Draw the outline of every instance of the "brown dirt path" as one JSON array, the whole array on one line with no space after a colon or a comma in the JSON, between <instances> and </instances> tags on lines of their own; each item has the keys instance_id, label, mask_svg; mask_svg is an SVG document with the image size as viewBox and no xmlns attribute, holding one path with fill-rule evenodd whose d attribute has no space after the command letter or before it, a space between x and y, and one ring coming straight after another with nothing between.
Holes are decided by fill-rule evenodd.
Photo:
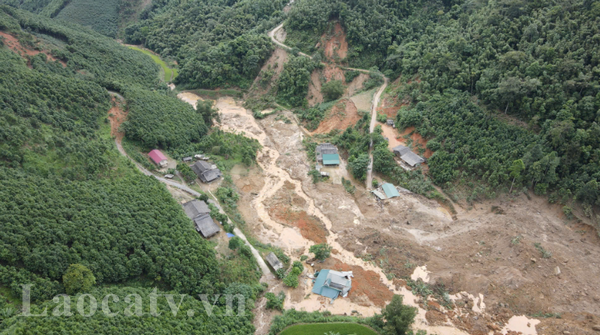
<instances>
[{"instance_id":1,"label":"brown dirt path","mask_svg":"<svg viewBox=\"0 0 600 335\"><path fill-rule=\"evenodd\" d=\"M109 115L108 117L110 121L111 129L111 135L115 138L118 143L122 143L121 142L125 134L121 127L122 123L126 120L127 116L127 111L124 110L122 106L123 102L117 97L113 96L112 101L113 107L108 111Z\"/></svg>"}]
</instances>

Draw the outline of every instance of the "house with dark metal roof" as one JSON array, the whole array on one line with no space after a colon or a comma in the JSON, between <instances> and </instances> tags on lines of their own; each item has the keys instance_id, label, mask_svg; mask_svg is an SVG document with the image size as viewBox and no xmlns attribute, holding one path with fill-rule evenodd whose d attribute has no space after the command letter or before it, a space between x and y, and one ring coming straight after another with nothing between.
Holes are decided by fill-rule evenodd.
<instances>
[{"instance_id":1,"label":"house with dark metal roof","mask_svg":"<svg viewBox=\"0 0 600 335\"><path fill-rule=\"evenodd\" d=\"M150 151L148 155L151 160L157 165L161 167L165 167L168 163L166 156L160 151L157 149L153 149L155 150Z\"/></svg>"},{"instance_id":2,"label":"house with dark metal roof","mask_svg":"<svg viewBox=\"0 0 600 335\"><path fill-rule=\"evenodd\" d=\"M193 219L196 226L196 230L203 236L206 238L209 238L218 233L220 230L219 226L212 219L209 214L202 214Z\"/></svg>"},{"instance_id":3,"label":"house with dark metal roof","mask_svg":"<svg viewBox=\"0 0 600 335\"><path fill-rule=\"evenodd\" d=\"M415 167L419 165L425 161L424 159L413 152L408 147L401 145L399 145L393 148L394 155L395 154L407 164L412 167Z\"/></svg>"},{"instance_id":4,"label":"house with dark metal roof","mask_svg":"<svg viewBox=\"0 0 600 335\"><path fill-rule=\"evenodd\" d=\"M206 238L208 238L216 234L220 231L220 227L216 224L210 216L210 209L208 205L203 201L195 199L183 204L184 211L189 218L194 222L196 229L199 233Z\"/></svg>"},{"instance_id":5,"label":"house with dark metal roof","mask_svg":"<svg viewBox=\"0 0 600 335\"><path fill-rule=\"evenodd\" d=\"M272 251L265 257L266 260L272 268L276 271L277 271L282 268L283 268L283 264Z\"/></svg>"},{"instance_id":6,"label":"house with dark metal roof","mask_svg":"<svg viewBox=\"0 0 600 335\"><path fill-rule=\"evenodd\" d=\"M193 220L195 218L200 215L210 213L210 209L208 205L203 201L194 199L182 205L186 214L189 218Z\"/></svg>"},{"instance_id":7,"label":"house with dark metal roof","mask_svg":"<svg viewBox=\"0 0 600 335\"><path fill-rule=\"evenodd\" d=\"M340 160L337 148L332 144L328 143L324 143L318 145L315 150L317 161L319 163L326 166L336 165L340 165Z\"/></svg>"},{"instance_id":8,"label":"house with dark metal roof","mask_svg":"<svg viewBox=\"0 0 600 335\"><path fill-rule=\"evenodd\" d=\"M314 284L312 292L332 299L333 300L339 296L346 297L352 285L351 279L353 276L352 271L342 272L332 270L324 269L315 274Z\"/></svg>"},{"instance_id":9,"label":"house with dark metal roof","mask_svg":"<svg viewBox=\"0 0 600 335\"><path fill-rule=\"evenodd\" d=\"M202 182L207 183L211 182L221 177L221 172L216 166L209 163L205 161L198 161L189 167L195 172L198 177Z\"/></svg>"}]
</instances>

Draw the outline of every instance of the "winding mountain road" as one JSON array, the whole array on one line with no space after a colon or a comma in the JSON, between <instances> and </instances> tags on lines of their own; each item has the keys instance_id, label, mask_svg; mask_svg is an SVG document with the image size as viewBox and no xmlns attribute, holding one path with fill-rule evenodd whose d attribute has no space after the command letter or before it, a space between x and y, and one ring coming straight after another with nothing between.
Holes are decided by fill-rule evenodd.
<instances>
[{"instance_id":1,"label":"winding mountain road","mask_svg":"<svg viewBox=\"0 0 600 335\"><path fill-rule=\"evenodd\" d=\"M371 118L369 130L370 134L374 133L377 115L377 107L379 103L381 95L386 88L389 81L387 77L383 76L384 82L373 97L372 101ZM366 188L371 190L372 186L373 153L373 142L371 139L369 149L369 160L370 158L366 179ZM279 30L283 29L284 23L282 23L272 30L268 32L268 35L274 44L289 51L293 49L276 38L276 35ZM338 66L341 69L345 70L358 71L364 73L372 73L369 70ZM301 52L297 54L313 59L313 57ZM329 65L324 62L320 63L326 66Z\"/></svg>"}]
</instances>

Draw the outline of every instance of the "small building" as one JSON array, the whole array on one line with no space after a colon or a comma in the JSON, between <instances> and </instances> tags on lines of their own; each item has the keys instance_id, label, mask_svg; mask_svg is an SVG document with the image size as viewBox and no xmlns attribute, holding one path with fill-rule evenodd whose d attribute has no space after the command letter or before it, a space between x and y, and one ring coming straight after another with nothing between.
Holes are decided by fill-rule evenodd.
<instances>
[{"instance_id":1,"label":"small building","mask_svg":"<svg viewBox=\"0 0 600 335\"><path fill-rule=\"evenodd\" d=\"M419 165L425 161L423 158L413 152L408 147L401 145L399 145L393 148L393 150L394 154L401 158L406 164L407 164L412 167L415 167Z\"/></svg>"},{"instance_id":2,"label":"small building","mask_svg":"<svg viewBox=\"0 0 600 335\"><path fill-rule=\"evenodd\" d=\"M208 160L209 158L209 157L202 154L198 154L193 157L197 160Z\"/></svg>"},{"instance_id":3,"label":"small building","mask_svg":"<svg viewBox=\"0 0 600 335\"><path fill-rule=\"evenodd\" d=\"M181 159L183 160L181 161L186 162L191 162L193 158L191 157L185 157Z\"/></svg>"},{"instance_id":4,"label":"small building","mask_svg":"<svg viewBox=\"0 0 600 335\"><path fill-rule=\"evenodd\" d=\"M203 201L194 199L182 205L186 214L189 218L193 220L195 218L200 215L210 213L210 209L208 205Z\"/></svg>"},{"instance_id":5,"label":"small building","mask_svg":"<svg viewBox=\"0 0 600 335\"><path fill-rule=\"evenodd\" d=\"M195 199L183 204L184 211L189 218L194 222L196 229L200 234L206 238L210 238L212 236L216 234L220 231L220 227L213 221L209 214L210 210L209 206L203 201Z\"/></svg>"},{"instance_id":6,"label":"small building","mask_svg":"<svg viewBox=\"0 0 600 335\"><path fill-rule=\"evenodd\" d=\"M386 124L395 128L395 123L393 119L387 119L386 122Z\"/></svg>"},{"instance_id":7,"label":"small building","mask_svg":"<svg viewBox=\"0 0 600 335\"><path fill-rule=\"evenodd\" d=\"M317 146L315 150L316 154L317 162L325 166L335 166L340 164L340 160L337 148L333 145L329 143L324 143Z\"/></svg>"},{"instance_id":8,"label":"small building","mask_svg":"<svg viewBox=\"0 0 600 335\"><path fill-rule=\"evenodd\" d=\"M378 199L383 200L387 199L387 198L384 194L377 190L373 190L371 191Z\"/></svg>"},{"instance_id":9,"label":"small building","mask_svg":"<svg viewBox=\"0 0 600 335\"><path fill-rule=\"evenodd\" d=\"M346 297L351 287L352 283L351 279L353 276L352 271L342 272L332 270L324 269L315 274L314 286L313 287L312 292L332 299L333 300L339 296Z\"/></svg>"},{"instance_id":10,"label":"small building","mask_svg":"<svg viewBox=\"0 0 600 335\"><path fill-rule=\"evenodd\" d=\"M161 167L163 167L167 166L168 162L166 157L162 152L157 149L153 149L155 150L150 151L148 155L153 162L157 165Z\"/></svg>"},{"instance_id":11,"label":"small building","mask_svg":"<svg viewBox=\"0 0 600 335\"><path fill-rule=\"evenodd\" d=\"M321 177L326 178L330 177L329 173L327 172L320 172Z\"/></svg>"},{"instance_id":12,"label":"small building","mask_svg":"<svg viewBox=\"0 0 600 335\"><path fill-rule=\"evenodd\" d=\"M202 214L193 219L196 226L196 230L205 238L209 238L218 233L220 230L219 226L212 219L209 214Z\"/></svg>"},{"instance_id":13,"label":"small building","mask_svg":"<svg viewBox=\"0 0 600 335\"><path fill-rule=\"evenodd\" d=\"M164 175L164 178L169 179L173 179L174 177L174 175L172 174L168 174Z\"/></svg>"},{"instance_id":14,"label":"small building","mask_svg":"<svg viewBox=\"0 0 600 335\"><path fill-rule=\"evenodd\" d=\"M325 166L339 165L340 163L339 155L337 154L323 154L323 157L322 164Z\"/></svg>"},{"instance_id":15,"label":"small building","mask_svg":"<svg viewBox=\"0 0 600 335\"><path fill-rule=\"evenodd\" d=\"M384 192L387 199L388 199L400 196L399 192L398 191L394 185L389 183L386 183L382 185L383 192Z\"/></svg>"},{"instance_id":16,"label":"small building","mask_svg":"<svg viewBox=\"0 0 600 335\"><path fill-rule=\"evenodd\" d=\"M266 260L272 268L276 271L283 268L283 264L272 251L265 257Z\"/></svg>"},{"instance_id":17,"label":"small building","mask_svg":"<svg viewBox=\"0 0 600 335\"><path fill-rule=\"evenodd\" d=\"M191 168L196 174L201 181L205 183L209 183L221 177L221 171L214 165L212 165L204 161L197 161L195 164L191 165Z\"/></svg>"}]
</instances>

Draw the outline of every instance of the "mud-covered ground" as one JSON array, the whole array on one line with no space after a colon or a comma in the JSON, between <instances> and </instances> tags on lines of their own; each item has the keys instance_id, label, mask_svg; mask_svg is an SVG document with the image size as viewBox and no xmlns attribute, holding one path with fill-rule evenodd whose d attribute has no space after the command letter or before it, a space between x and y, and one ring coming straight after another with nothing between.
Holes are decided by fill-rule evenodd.
<instances>
[{"instance_id":1,"label":"mud-covered ground","mask_svg":"<svg viewBox=\"0 0 600 335\"><path fill-rule=\"evenodd\" d=\"M221 98L216 105L222 112L223 130L243 132L257 139L265 146L258 158L259 167L234 169L231 174L241 196L239 208L253 234L262 242L279 246L295 259L308 253L309 246L324 239L335 248L328 262L307 264L298 289L289 289L279 285L269 288L273 291L285 290L287 295L286 306L307 310L329 310L334 313L371 315L380 311L393 294L403 294L407 303L420 307L417 328L444 334L485 334L493 330L502 331L507 325L524 333L557 334L567 331L584 334L596 323L600 323L599 285L595 279L599 274L597 263L600 250L597 234L585 225L572 222L562 217L558 208L550 205L542 198L502 198L474 205L469 211L457 205L456 220L435 202L411 193L402 193L400 197L383 203L377 201L359 184L354 195L348 194L341 185L325 182L314 184L308 174L310 164L301 143L304 134L298 125L275 120L275 114L259 121L232 99ZM354 271L353 289L347 298L336 300L332 305L322 297L310 293L312 286L308 275L322 268ZM431 300L427 302L409 292L403 279L418 272L425 265L429 283L434 288L443 286L454 298L452 311ZM522 315L562 314L562 318L541 318L539 324L533 319L510 317ZM268 319L275 313L269 312L259 317ZM291 121L294 117L283 112ZM259 333L266 333L266 326Z\"/></svg>"}]
</instances>

